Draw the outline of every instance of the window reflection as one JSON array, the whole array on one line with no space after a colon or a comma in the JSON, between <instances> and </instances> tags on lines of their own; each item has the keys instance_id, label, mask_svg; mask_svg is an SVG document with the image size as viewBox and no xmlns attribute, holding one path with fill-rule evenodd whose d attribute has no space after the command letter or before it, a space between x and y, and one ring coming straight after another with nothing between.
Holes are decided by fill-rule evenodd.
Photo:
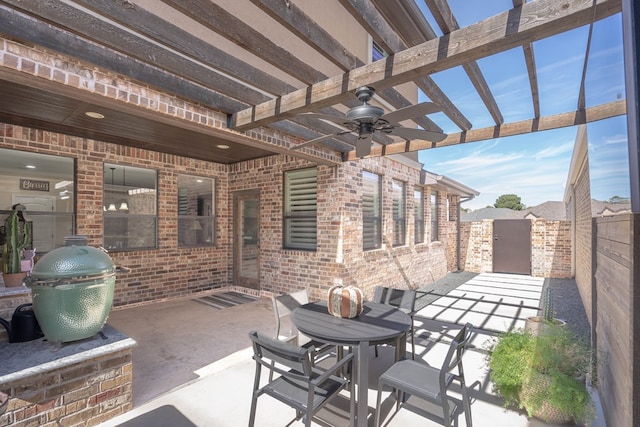
<instances>
[{"instance_id":1,"label":"window reflection","mask_svg":"<svg viewBox=\"0 0 640 427\"><path fill-rule=\"evenodd\" d=\"M103 168L104 178L103 204L104 224L104 246L109 250L124 250L148 248L155 248L157 240L157 194L156 190L157 182L157 174L155 170L105 163Z\"/></svg>"}]
</instances>

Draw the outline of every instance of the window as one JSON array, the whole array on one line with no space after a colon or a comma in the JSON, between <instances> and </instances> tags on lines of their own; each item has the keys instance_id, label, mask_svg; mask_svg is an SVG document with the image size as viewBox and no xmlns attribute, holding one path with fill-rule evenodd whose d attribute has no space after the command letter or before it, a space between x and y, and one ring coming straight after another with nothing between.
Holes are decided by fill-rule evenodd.
<instances>
[{"instance_id":1,"label":"window","mask_svg":"<svg viewBox=\"0 0 640 427\"><path fill-rule=\"evenodd\" d=\"M10 213L13 205L19 203L26 206L25 219L32 222L32 235L29 247L35 249L37 254L45 253L63 245L65 236L74 234L75 226L75 204L74 159L58 156L33 153L16 150L0 149L0 226Z\"/></svg>"},{"instance_id":2,"label":"window","mask_svg":"<svg viewBox=\"0 0 640 427\"><path fill-rule=\"evenodd\" d=\"M388 57L388 53L374 40L372 40L372 62L374 62L383 58Z\"/></svg>"},{"instance_id":3,"label":"window","mask_svg":"<svg viewBox=\"0 0 640 427\"><path fill-rule=\"evenodd\" d=\"M104 180L103 189L104 247L111 251L155 248L157 244L157 196L156 192L157 182L157 171L140 168L105 163L103 167Z\"/></svg>"},{"instance_id":4,"label":"window","mask_svg":"<svg viewBox=\"0 0 640 427\"><path fill-rule=\"evenodd\" d=\"M316 250L317 242L317 168L300 169L284 173L284 210L283 217L284 221L283 242L284 248L289 249Z\"/></svg>"},{"instance_id":5,"label":"window","mask_svg":"<svg viewBox=\"0 0 640 427\"><path fill-rule=\"evenodd\" d=\"M379 175L365 171L363 171L362 196L363 226L363 249L366 250L376 249L381 247L381 228L382 223L381 216L381 180Z\"/></svg>"},{"instance_id":6,"label":"window","mask_svg":"<svg viewBox=\"0 0 640 427\"><path fill-rule=\"evenodd\" d=\"M393 213L394 237L393 246L401 246L405 244L406 234L406 200L405 183L400 181L392 180L392 207Z\"/></svg>"},{"instance_id":7,"label":"window","mask_svg":"<svg viewBox=\"0 0 640 427\"><path fill-rule=\"evenodd\" d=\"M414 187L414 223L415 235L414 240L416 244L425 242L424 241L424 191L422 187Z\"/></svg>"},{"instance_id":8,"label":"window","mask_svg":"<svg viewBox=\"0 0 640 427\"><path fill-rule=\"evenodd\" d=\"M431 195L431 241L438 241L438 217L439 213L438 204L438 191L433 191Z\"/></svg>"},{"instance_id":9,"label":"window","mask_svg":"<svg viewBox=\"0 0 640 427\"><path fill-rule=\"evenodd\" d=\"M183 247L194 246L215 245L215 181L211 178L186 175L178 175L178 246Z\"/></svg>"}]
</instances>

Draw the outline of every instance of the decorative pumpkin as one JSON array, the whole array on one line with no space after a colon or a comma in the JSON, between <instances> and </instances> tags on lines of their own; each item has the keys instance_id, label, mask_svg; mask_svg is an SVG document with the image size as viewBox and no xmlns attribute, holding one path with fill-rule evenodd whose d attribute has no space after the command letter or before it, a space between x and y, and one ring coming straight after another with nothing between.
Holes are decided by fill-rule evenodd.
<instances>
[{"instance_id":1,"label":"decorative pumpkin","mask_svg":"<svg viewBox=\"0 0 640 427\"><path fill-rule=\"evenodd\" d=\"M351 286L344 287L340 285L335 285L328 290L328 303L327 305L329 313L336 317L349 318L353 318L361 314L363 309L363 293L359 288Z\"/></svg>"}]
</instances>

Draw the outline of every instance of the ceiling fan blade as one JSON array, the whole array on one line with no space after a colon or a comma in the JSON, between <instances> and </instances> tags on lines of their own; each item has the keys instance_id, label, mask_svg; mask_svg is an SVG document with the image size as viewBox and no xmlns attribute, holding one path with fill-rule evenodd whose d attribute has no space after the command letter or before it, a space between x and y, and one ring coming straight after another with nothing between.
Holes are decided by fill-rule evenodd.
<instances>
[{"instance_id":1,"label":"ceiling fan blade","mask_svg":"<svg viewBox=\"0 0 640 427\"><path fill-rule=\"evenodd\" d=\"M294 146L289 149L292 150L297 150L309 145L311 145L325 140L330 139L336 136L345 135L343 134L351 133L351 131L343 131L345 132L340 132L321 136L310 140L308 140L300 144Z\"/></svg>"},{"instance_id":2,"label":"ceiling fan blade","mask_svg":"<svg viewBox=\"0 0 640 427\"><path fill-rule=\"evenodd\" d=\"M403 138L409 140L418 139L436 142L442 141L447 135L443 133L428 130L409 128L402 127L396 126L398 127L391 128L387 130L385 129L383 132Z\"/></svg>"},{"instance_id":3,"label":"ceiling fan blade","mask_svg":"<svg viewBox=\"0 0 640 427\"><path fill-rule=\"evenodd\" d=\"M372 135L371 133L359 136L356 145L356 157L361 158L369 155L371 151Z\"/></svg>"},{"instance_id":4,"label":"ceiling fan blade","mask_svg":"<svg viewBox=\"0 0 640 427\"><path fill-rule=\"evenodd\" d=\"M390 123L398 123L410 119L441 111L441 108L437 105L431 102L425 102L401 108L383 115L379 118L387 121Z\"/></svg>"},{"instance_id":5,"label":"ceiling fan blade","mask_svg":"<svg viewBox=\"0 0 640 427\"><path fill-rule=\"evenodd\" d=\"M299 116L326 120L346 127L346 126L355 123L343 117L338 117L324 114L314 113L306 113L304 114L300 114Z\"/></svg>"}]
</instances>

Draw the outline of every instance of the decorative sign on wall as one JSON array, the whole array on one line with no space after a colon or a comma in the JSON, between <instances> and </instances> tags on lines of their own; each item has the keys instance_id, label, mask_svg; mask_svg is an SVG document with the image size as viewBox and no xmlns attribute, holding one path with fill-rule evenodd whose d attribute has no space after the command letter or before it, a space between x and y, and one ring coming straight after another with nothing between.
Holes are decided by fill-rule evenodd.
<instances>
[{"instance_id":1,"label":"decorative sign on wall","mask_svg":"<svg viewBox=\"0 0 640 427\"><path fill-rule=\"evenodd\" d=\"M49 181L43 181L27 179L20 179L20 190L36 191L49 192L50 190L50 185Z\"/></svg>"}]
</instances>

